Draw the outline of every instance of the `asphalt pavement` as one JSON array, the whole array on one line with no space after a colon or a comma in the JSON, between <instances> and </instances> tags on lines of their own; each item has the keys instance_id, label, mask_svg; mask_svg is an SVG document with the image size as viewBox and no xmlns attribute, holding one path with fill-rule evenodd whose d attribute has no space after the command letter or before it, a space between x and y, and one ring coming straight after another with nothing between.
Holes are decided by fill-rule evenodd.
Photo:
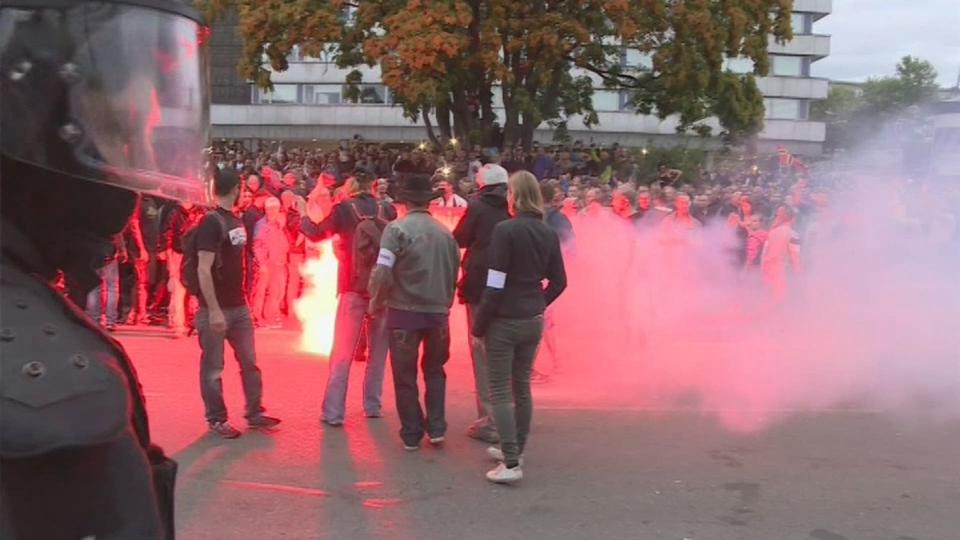
<instances>
[{"instance_id":1,"label":"asphalt pavement","mask_svg":"<svg viewBox=\"0 0 960 540\"><path fill-rule=\"evenodd\" d=\"M234 441L222 440L206 433L198 387L199 350L195 339L174 339L161 329L122 329L117 335L134 358L147 397L154 438L180 463L177 499L178 539L456 539L873 540L952 540L960 538L960 421L906 422L882 411L847 408L808 412L769 411L775 418L766 429L750 433L730 432L707 411L681 409L605 408L567 399L550 387L573 382L558 380L535 387L534 425L521 484L507 487L489 484L482 475L494 465L485 456L484 445L463 435L475 414L470 361L464 344L456 341L448 368L447 414L450 430L445 445L407 453L400 442L390 374L386 378L384 419L365 419L359 404L363 364L353 366L345 427L322 427L319 414L327 366L323 357L297 353L299 335L292 331L258 331L257 342L268 411L285 421L273 434L249 433ZM229 350L223 384L233 422L242 427L243 399L235 363Z\"/></svg>"}]
</instances>

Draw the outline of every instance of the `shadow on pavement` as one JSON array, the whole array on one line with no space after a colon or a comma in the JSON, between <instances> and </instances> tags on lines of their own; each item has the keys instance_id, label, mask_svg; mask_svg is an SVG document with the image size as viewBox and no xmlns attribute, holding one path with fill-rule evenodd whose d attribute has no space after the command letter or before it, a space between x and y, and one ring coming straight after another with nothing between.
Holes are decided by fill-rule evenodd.
<instances>
[{"instance_id":1,"label":"shadow on pavement","mask_svg":"<svg viewBox=\"0 0 960 540\"><path fill-rule=\"evenodd\" d=\"M177 529L181 530L189 526L198 515L202 516L207 505L213 498L214 493L225 479L233 465L241 461L251 452L272 448L275 444L269 434L254 432L246 432L240 439L226 440L209 433L199 437L195 441L171 457L179 464L176 499L177 503Z\"/></svg>"}]
</instances>

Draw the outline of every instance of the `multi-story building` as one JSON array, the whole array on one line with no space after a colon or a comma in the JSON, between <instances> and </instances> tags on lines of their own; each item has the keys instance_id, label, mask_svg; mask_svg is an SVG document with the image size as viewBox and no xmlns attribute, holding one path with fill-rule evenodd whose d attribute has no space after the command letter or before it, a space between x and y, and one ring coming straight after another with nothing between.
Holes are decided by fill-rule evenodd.
<instances>
[{"instance_id":1,"label":"multi-story building","mask_svg":"<svg viewBox=\"0 0 960 540\"><path fill-rule=\"evenodd\" d=\"M369 140L420 142L426 138L425 127L405 119L400 108L391 106L391 92L380 82L379 68L362 67L363 81L357 102L348 101L345 83L347 72L322 59L304 57L297 49L289 56L289 70L273 74L274 89L268 93L239 78L235 68L242 46L235 25L228 20L214 29L212 41L213 93L212 119L214 136L219 138L316 141L337 140L358 134ZM828 80L811 77L811 64L829 55L831 37L813 32L816 22L831 12L833 0L794 0L793 27L794 39L787 44L770 44L771 67L769 75L757 81L765 97L766 116L765 127L759 138L760 150L769 150L782 143L798 154L819 154L824 140L824 124L808 120L811 101L827 98ZM598 79L593 101L601 123L590 130L579 117L569 118L568 127L572 138L604 144L616 141L629 146L678 144L683 139L676 134L676 120L635 114L629 107L626 93L604 89ZM625 50L621 60L626 65L640 65L650 60L634 50ZM752 71L751 63L742 59L729 59L727 68L739 72ZM545 125L535 136L539 141L552 141L552 131ZM500 95L495 91L494 107Z\"/></svg>"}]
</instances>

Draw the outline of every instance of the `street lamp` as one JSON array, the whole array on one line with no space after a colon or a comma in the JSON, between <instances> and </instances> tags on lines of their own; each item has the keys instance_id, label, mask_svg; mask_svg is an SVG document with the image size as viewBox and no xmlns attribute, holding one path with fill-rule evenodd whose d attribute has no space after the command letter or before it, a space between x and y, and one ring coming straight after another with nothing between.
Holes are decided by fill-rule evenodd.
<instances>
[{"instance_id":1,"label":"street lamp","mask_svg":"<svg viewBox=\"0 0 960 540\"><path fill-rule=\"evenodd\" d=\"M449 141L450 144L455 147L459 144L459 141L455 138L451 138Z\"/></svg>"},{"instance_id":2,"label":"street lamp","mask_svg":"<svg viewBox=\"0 0 960 540\"><path fill-rule=\"evenodd\" d=\"M645 157L648 153L648 150L645 146L644 148L642 148L641 152Z\"/></svg>"},{"instance_id":3,"label":"street lamp","mask_svg":"<svg viewBox=\"0 0 960 540\"><path fill-rule=\"evenodd\" d=\"M418 147L420 151L422 151L426 150L427 146L426 143L422 142L421 142Z\"/></svg>"},{"instance_id":4,"label":"street lamp","mask_svg":"<svg viewBox=\"0 0 960 540\"><path fill-rule=\"evenodd\" d=\"M451 168L449 166L445 166L441 168L441 173L444 177L448 177L449 176L451 172Z\"/></svg>"}]
</instances>

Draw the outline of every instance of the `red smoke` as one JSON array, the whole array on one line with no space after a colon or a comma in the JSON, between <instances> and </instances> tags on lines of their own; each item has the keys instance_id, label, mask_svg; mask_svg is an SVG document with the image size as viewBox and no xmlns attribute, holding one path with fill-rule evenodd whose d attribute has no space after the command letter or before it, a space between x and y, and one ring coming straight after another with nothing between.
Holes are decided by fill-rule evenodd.
<instances>
[{"instance_id":1,"label":"red smoke","mask_svg":"<svg viewBox=\"0 0 960 540\"><path fill-rule=\"evenodd\" d=\"M888 210L898 194L874 191L875 197L862 194L843 199L844 211L823 212L805 227L804 273L792 282L786 302L774 305L757 275L745 275L733 267L733 235L723 222L694 234L681 246L655 227L639 235L611 213L575 220L576 246L566 255L569 288L551 311L562 373L538 391L553 402L602 408L693 409L715 415L730 429L748 431L764 427L787 413L853 407L902 413L949 414L960 413L957 322L960 309L956 280L956 259L945 258L943 241L897 222ZM550 358L541 351L538 368L550 372Z\"/></svg>"},{"instance_id":2,"label":"red smoke","mask_svg":"<svg viewBox=\"0 0 960 540\"><path fill-rule=\"evenodd\" d=\"M653 227L639 233L608 211L574 219L576 242L565 254L569 288L548 312L557 360L542 346L536 369L553 375L551 382L536 387L537 403L582 408L662 410L698 410L714 416L731 431L759 430L790 414L841 408L867 409L901 415L943 416L960 414L960 372L958 368L960 304L956 245L945 244L944 224L910 223L892 209L906 194L875 188L832 198L834 206L816 215L803 228L803 274L792 281L786 301L775 305L757 273L744 274L735 265L733 233L724 222L684 236ZM458 312L451 317L454 355L466 355L464 318ZM457 216L444 214L437 217L453 228ZM336 307L327 300L327 318Z\"/></svg>"}]
</instances>

